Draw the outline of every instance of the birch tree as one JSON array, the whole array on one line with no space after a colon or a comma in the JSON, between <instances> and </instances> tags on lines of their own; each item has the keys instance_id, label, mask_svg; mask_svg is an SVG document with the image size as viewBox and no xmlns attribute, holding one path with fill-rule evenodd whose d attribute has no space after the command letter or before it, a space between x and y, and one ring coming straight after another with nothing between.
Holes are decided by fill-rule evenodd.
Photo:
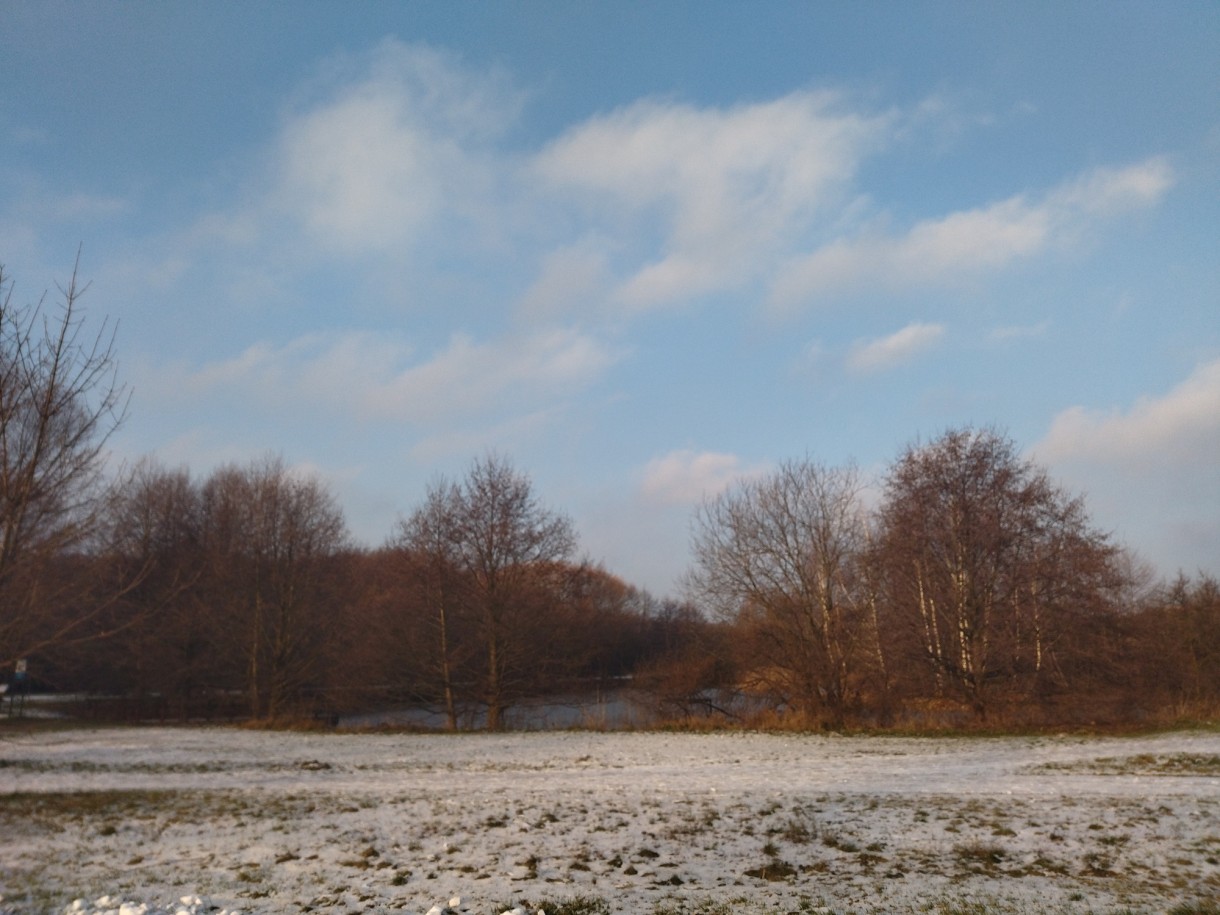
<instances>
[{"instance_id":1,"label":"birch tree","mask_svg":"<svg viewBox=\"0 0 1220 915\"><path fill-rule=\"evenodd\" d=\"M1063 677L1058 650L1076 615L1106 607L1106 592L1114 586L1116 552L1105 536L1091 527L1082 501L1056 487L1041 468L1019 456L1013 442L991 430L952 430L929 444L909 448L894 465L887 481L881 521L889 616L930 673L934 694L962 698L980 719L986 718L996 690L1030 692L1049 678Z\"/></svg>"}]
</instances>

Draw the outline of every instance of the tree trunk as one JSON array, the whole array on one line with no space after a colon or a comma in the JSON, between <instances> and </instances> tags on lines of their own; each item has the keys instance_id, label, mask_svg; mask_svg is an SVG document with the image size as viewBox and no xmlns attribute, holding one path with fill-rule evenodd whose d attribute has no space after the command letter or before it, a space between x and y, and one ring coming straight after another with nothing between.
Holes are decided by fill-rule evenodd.
<instances>
[{"instance_id":1,"label":"tree trunk","mask_svg":"<svg viewBox=\"0 0 1220 915\"><path fill-rule=\"evenodd\" d=\"M446 725L448 730L453 731L457 730L457 717L452 682L448 645L447 616L442 596L439 609L439 627L442 671L442 681L443 695L446 713Z\"/></svg>"},{"instance_id":2,"label":"tree trunk","mask_svg":"<svg viewBox=\"0 0 1220 915\"><path fill-rule=\"evenodd\" d=\"M487 707L487 730L496 731L502 729L502 721L503 701L498 640L494 633L489 636L488 643Z\"/></svg>"}]
</instances>

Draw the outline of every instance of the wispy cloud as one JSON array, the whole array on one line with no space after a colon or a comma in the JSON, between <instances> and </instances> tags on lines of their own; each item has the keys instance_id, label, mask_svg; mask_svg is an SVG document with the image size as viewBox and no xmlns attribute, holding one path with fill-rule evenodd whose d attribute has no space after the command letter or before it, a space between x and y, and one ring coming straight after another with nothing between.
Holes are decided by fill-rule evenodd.
<instances>
[{"instance_id":1,"label":"wispy cloud","mask_svg":"<svg viewBox=\"0 0 1220 915\"><path fill-rule=\"evenodd\" d=\"M862 288L905 288L914 285L950 284L1005 267L1046 250L1071 245L1097 221L1156 203L1174 183L1173 170L1165 159L1157 157L1122 169L1097 168L1050 191L1039 200L1031 202L1026 195L1014 196L991 205L918 222L904 234L894 235L871 230L857 237L837 239L786 265L778 276L771 292L776 305L789 306L830 293L840 293Z\"/></svg>"},{"instance_id":2,"label":"wispy cloud","mask_svg":"<svg viewBox=\"0 0 1220 915\"><path fill-rule=\"evenodd\" d=\"M847 357L847 367L853 371L863 373L872 373L886 370L909 361L918 354L934 346L945 335L945 328L940 324L913 323L888 336L869 341L859 341L851 349Z\"/></svg>"},{"instance_id":3,"label":"wispy cloud","mask_svg":"<svg viewBox=\"0 0 1220 915\"><path fill-rule=\"evenodd\" d=\"M894 116L851 111L839 94L794 93L771 102L717 109L653 100L643 101L576 126L542 150L534 161L535 171L558 190L583 192L587 204L606 213L655 219L658 257L649 253L625 278L617 295L629 307L646 308L738 285L756 276L780 250L815 219L826 219L830 206L840 198L866 152L880 144Z\"/></svg>"},{"instance_id":4,"label":"wispy cloud","mask_svg":"<svg viewBox=\"0 0 1220 915\"><path fill-rule=\"evenodd\" d=\"M376 385L370 385L367 406L372 413L388 417L441 419L452 414L468 414L494 409L516 413L527 410L541 398L562 398L587 385L617 360L618 355L595 339L574 330L550 330L481 343L464 336L453 337L446 349L427 362L411 367Z\"/></svg>"},{"instance_id":5,"label":"wispy cloud","mask_svg":"<svg viewBox=\"0 0 1220 915\"><path fill-rule=\"evenodd\" d=\"M445 348L424 359L417 359L408 344L371 333L348 332L336 337L309 334L282 346L259 343L230 359L194 369L182 367L150 371L145 385L153 390L169 390L199 398L243 392L266 405L287 408L304 403L345 417L443 423L497 411L514 414L531 411L541 402L563 400L601 376L621 355L590 336L568 329L550 329L489 341L477 341L463 334L452 337Z\"/></svg>"},{"instance_id":6,"label":"wispy cloud","mask_svg":"<svg viewBox=\"0 0 1220 915\"><path fill-rule=\"evenodd\" d=\"M278 146L278 202L283 211L299 219L316 241L348 253L389 252L413 241L433 219L459 217L482 196L492 196L498 168L484 158L485 146L515 119L522 99L500 74L467 71L449 54L389 39L368 54L344 61L331 85L286 120Z\"/></svg>"},{"instance_id":7,"label":"wispy cloud","mask_svg":"<svg viewBox=\"0 0 1220 915\"><path fill-rule=\"evenodd\" d=\"M611 285L609 257L603 247L590 240L554 250L544 255L538 276L522 296L519 305L520 314L532 319L554 319L569 313L587 312L590 305L601 306Z\"/></svg>"},{"instance_id":8,"label":"wispy cloud","mask_svg":"<svg viewBox=\"0 0 1220 915\"><path fill-rule=\"evenodd\" d=\"M472 284L497 271L507 277L500 300L479 305L513 311L526 324L625 314L745 289L749 299L792 308L824 294L952 283L1004 267L1075 239L1099 221L1157 201L1174 180L1171 166L1161 158L1118 169L1095 169L1040 196L1016 195L992 204L921 221L899 234L876 228L886 221L857 184L860 167L913 125L954 115L942 105L876 111L842 91L802 91L761 102L713 108L651 98L585 120L532 148L509 148L505 140L518 119L524 96L503 73L472 68L445 52L388 39L369 52L334 60L284 116L253 180L229 209L200 215L174 238L141 247L159 260L144 275L244 286L244 298L278 273L286 286L321 262L361 260L361 282L401 289L409 281ZM271 287L263 300L292 296Z\"/></svg>"},{"instance_id":9,"label":"wispy cloud","mask_svg":"<svg viewBox=\"0 0 1220 915\"><path fill-rule=\"evenodd\" d=\"M659 503L693 505L705 498L714 497L741 478L756 475L764 471L759 467L745 467L737 455L714 452L698 452L691 450L677 450L651 460L644 469L641 490L646 498Z\"/></svg>"}]
</instances>

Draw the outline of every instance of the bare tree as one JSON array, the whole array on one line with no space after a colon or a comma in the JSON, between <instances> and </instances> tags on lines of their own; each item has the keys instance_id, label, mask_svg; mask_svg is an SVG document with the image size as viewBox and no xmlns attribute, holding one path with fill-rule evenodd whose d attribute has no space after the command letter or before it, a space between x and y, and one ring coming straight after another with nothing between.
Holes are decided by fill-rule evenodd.
<instances>
[{"instance_id":1,"label":"bare tree","mask_svg":"<svg viewBox=\"0 0 1220 915\"><path fill-rule=\"evenodd\" d=\"M186 711L191 698L209 685L216 639L200 601L197 586L201 577L200 492L186 469L168 470L151 459L143 459L119 485L103 523L103 542L96 564L116 581L129 581L139 575L139 584L128 591L122 602L137 623L118 636L117 651L107 661L112 690L124 683L138 691L151 690Z\"/></svg>"},{"instance_id":2,"label":"bare tree","mask_svg":"<svg viewBox=\"0 0 1220 915\"><path fill-rule=\"evenodd\" d=\"M409 591L425 605L411 617L433 628L435 666L448 729L455 730L458 724L454 670L455 622L462 612L463 572L460 567L458 547L459 537L457 522L461 510L461 493L455 485L442 480L429 486L424 502L407 518L400 521L390 544L399 557L398 565L416 586Z\"/></svg>"},{"instance_id":3,"label":"bare tree","mask_svg":"<svg viewBox=\"0 0 1220 915\"><path fill-rule=\"evenodd\" d=\"M574 551L576 540L570 520L544 507L535 496L530 480L501 457L490 455L475 461L466 477L458 484L437 483L416 525L409 521L406 532L417 546L434 550L438 560L453 566L462 589L460 601L476 621L484 657L481 697L487 707L487 728L500 729L504 712L528 673L531 653L539 646L525 634L537 624L549 575Z\"/></svg>"},{"instance_id":4,"label":"bare tree","mask_svg":"<svg viewBox=\"0 0 1220 915\"><path fill-rule=\"evenodd\" d=\"M1139 699L1146 703L1150 698L1162 703L1173 718L1203 720L1214 716L1220 704L1220 581L1203 573L1193 582L1180 572L1176 579L1158 593L1148 596L1145 605L1133 620L1137 644L1134 661L1124 672L1138 685Z\"/></svg>"},{"instance_id":5,"label":"bare tree","mask_svg":"<svg viewBox=\"0 0 1220 915\"><path fill-rule=\"evenodd\" d=\"M328 635L338 616L330 583L334 560L347 545L346 521L333 497L317 479L294 476L277 456L255 462L245 468L230 466L216 471L204 485L202 494L203 534L211 565L209 577L215 601L226 608L236 650L244 660L246 685L252 713L255 717L277 717L303 698L304 689L320 680Z\"/></svg>"},{"instance_id":6,"label":"bare tree","mask_svg":"<svg viewBox=\"0 0 1220 915\"><path fill-rule=\"evenodd\" d=\"M94 333L87 332L80 301L87 287L78 281L79 258L67 286L59 288L60 303L52 307L43 295L35 305L23 307L13 305L13 284L0 267L0 665L49 647L100 635L93 623L111 609L115 594L101 595L90 601L67 600L55 591L55 565L65 554L79 549L96 531L99 514L105 507L104 447L125 416L128 402L126 388L117 381L113 327L106 322ZM72 614L57 612L71 603Z\"/></svg>"},{"instance_id":7,"label":"bare tree","mask_svg":"<svg viewBox=\"0 0 1220 915\"><path fill-rule=\"evenodd\" d=\"M986 718L996 688L1031 690L1065 674L1058 649L1077 615L1105 611L1108 591L1116 582L1116 552L1105 536L1090 527L1082 500L1065 495L1036 465L1020 459L1012 442L992 430L952 430L928 445L909 448L890 471L881 518L889 612L896 631L886 634L901 640L926 663L936 696L950 692L965 700L979 719Z\"/></svg>"},{"instance_id":8,"label":"bare tree","mask_svg":"<svg viewBox=\"0 0 1220 915\"><path fill-rule=\"evenodd\" d=\"M761 654L751 676L785 703L804 713L839 725L858 690L876 638L860 566L865 546L865 516L860 500L861 485L855 468L829 469L807 459L784 463L773 474L744 482L703 504L694 517L693 550L696 565L689 578L695 594L758 640Z\"/></svg>"}]
</instances>

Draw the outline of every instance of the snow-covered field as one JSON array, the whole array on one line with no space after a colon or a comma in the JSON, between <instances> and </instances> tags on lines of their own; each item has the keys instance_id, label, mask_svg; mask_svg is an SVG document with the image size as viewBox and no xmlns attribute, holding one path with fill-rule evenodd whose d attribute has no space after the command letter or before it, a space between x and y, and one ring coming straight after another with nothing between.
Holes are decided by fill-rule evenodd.
<instances>
[{"instance_id":1,"label":"snow-covered field","mask_svg":"<svg viewBox=\"0 0 1220 915\"><path fill-rule=\"evenodd\" d=\"M918 739L747 734L561 733L437 735L277 733L220 728L146 728L0 733L0 913L127 911L282 913L426 912L459 896L461 910L492 915L513 907L574 913L903 912L977 913L1210 911L1220 893L1220 734L1196 732L1111 740L1074 737Z\"/></svg>"}]
</instances>

